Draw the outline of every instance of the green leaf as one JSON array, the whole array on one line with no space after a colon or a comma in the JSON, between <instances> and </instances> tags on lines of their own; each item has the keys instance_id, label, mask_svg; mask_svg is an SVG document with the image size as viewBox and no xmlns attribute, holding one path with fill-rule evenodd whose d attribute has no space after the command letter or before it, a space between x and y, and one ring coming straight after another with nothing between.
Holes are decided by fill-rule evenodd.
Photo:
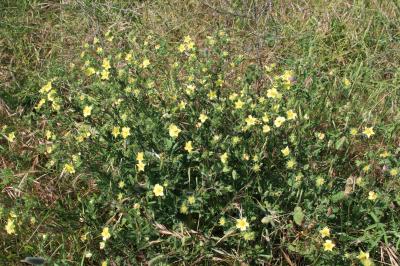
<instances>
[{"instance_id":1,"label":"green leaf","mask_svg":"<svg viewBox=\"0 0 400 266\"><path fill-rule=\"evenodd\" d=\"M331 199L333 203L334 203L344 200L346 198L346 194L342 191L341 191L337 193L333 195L332 195Z\"/></svg>"},{"instance_id":2,"label":"green leaf","mask_svg":"<svg viewBox=\"0 0 400 266\"><path fill-rule=\"evenodd\" d=\"M301 207L296 207L294 208L293 217L294 221L297 225L301 225L303 221L304 217L304 214Z\"/></svg>"},{"instance_id":3,"label":"green leaf","mask_svg":"<svg viewBox=\"0 0 400 266\"><path fill-rule=\"evenodd\" d=\"M347 139L344 135L343 137L336 141L335 146L336 150L339 150L343 145Z\"/></svg>"},{"instance_id":4,"label":"green leaf","mask_svg":"<svg viewBox=\"0 0 400 266\"><path fill-rule=\"evenodd\" d=\"M237 177L239 177L237 172L234 170L232 172L232 178L235 180L239 178Z\"/></svg>"}]
</instances>

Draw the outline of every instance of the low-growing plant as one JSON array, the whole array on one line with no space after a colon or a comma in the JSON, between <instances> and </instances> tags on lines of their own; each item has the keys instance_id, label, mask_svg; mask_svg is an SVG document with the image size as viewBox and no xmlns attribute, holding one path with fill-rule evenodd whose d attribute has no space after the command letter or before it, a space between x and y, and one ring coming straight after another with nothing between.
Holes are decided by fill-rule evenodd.
<instances>
[{"instance_id":1,"label":"low-growing plant","mask_svg":"<svg viewBox=\"0 0 400 266\"><path fill-rule=\"evenodd\" d=\"M125 38L109 32L83 45L79 60L71 63L65 73L39 82L34 106L25 115L26 125L37 129L33 134L39 137L36 144L37 173L28 173L23 183L35 186L32 175L42 175L55 189L71 187L60 192L64 199L53 198L57 193L37 189L34 195L19 195L17 190L10 189L10 195L19 199L5 202L1 212L1 218L6 232L4 236L10 247L4 253L12 260L37 253L58 265L65 263L128 265L136 264L151 265L178 264L268 265L276 263L314 265L346 265L350 263L372 265L380 257L379 249L386 248L388 256L393 256L400 245L399 224L399 149L375 150L367 145L376 137L385 135L385 127L366 120L360 125L352 125L346 122L332 128L323 123L313 101L317 95L314 87L304 86L310 70L299 63L288 66L281 62L262 66L230 51L232 41L225 31L218 31L203 39L195 40L187 35L176 44L151 34L144 38L132 38L126 46L116 45ZM28 135L13 130L12 125L2 127L3 144L9 147L12 156L23 156L19 144ZM11 169L3 169L1 182L3 186L15 187ZM73 256L52 256L55 249L74 250ZM343 77L340 88L347 91L352 81ZM20 235L24 227L33 227L29 235ZM381 181L389 178L393 184L388 186ZM366 153L357 153L354 149L360 148Z\"/></svg>"}]
</instances>

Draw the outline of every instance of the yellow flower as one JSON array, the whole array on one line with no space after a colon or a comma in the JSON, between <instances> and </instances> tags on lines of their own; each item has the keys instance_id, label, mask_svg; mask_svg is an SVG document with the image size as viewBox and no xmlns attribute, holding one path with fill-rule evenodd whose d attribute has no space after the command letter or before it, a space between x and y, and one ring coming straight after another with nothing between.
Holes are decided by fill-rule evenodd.
<instances>
[{"instance_id":1,"label":"yellow flower","mask_svg":"<svg viewBox=\"0 0 400 266\"><path fill-rule=\"evenodd\" d=\"M208 116L206 115L207 114L201 113L199 117L199 121L200 119L201 123L204 123L208 118Z\"/></svg>"},{"instance_id":2,"label":"yellow flower","mask_svg":"<svg viewBox=\"0 0 400 266\"><path fill-rule=\"evenodd\" d=\"M219 225L224 226L226 223L226 221L224 217L221 217L219 220Z\"/></svg>"},{"instance_id":3,"label":"yellow flower","mask_svg":"<svg viewBox=\"0 0 400 266\"><path fill-rule=\"evenodd\" d=\"M240 229L240 231L244 231L249 227L249 223L247 222L247 218L239 218L241 219L237 219L236 222L236 228Z\"/></svg>"},{"instance_id":4,"label":"yellow flower","mask_svg":"<svg viewBox=\"0 0 400 266\"><path fill-rule=\"evenodd\" d=\"M323 140L325 138L325 134L320 132L319 132L316 134L319 140Z\"/></svg>"},{"instance_id":5,"label":"yellow flower","mask_svg":"<svg viewBox=\"0 0 400 266\"><path fill-rule=\"evenodd\" d=\"M228 160L228 154L226 151L224 154L220 155L220 159L223 164L227 164Z\"/></svg>"},{"instance_id":6,"label":"yellow flower","mask_svg":"<svg viewBox=\"0 0 400 266\"><path fill-rule=\"evenodd\" d=\"M112 134L114 137L115 138L117 138L120 133L120 127L113 127Z\"/></svg>"},{"instance_id":7,"label":"yellow flower","mask_svg":"<svg viewBox=\"0 0 400 266\"><path fill-rule=\"evenodd\" d=\"M186 48L185 44L180 44L178 47L178 51L182 53L186 50Z\"/></svg>"},{"instance_id":8,"label":"yellow flower","mask_svg":"<svg viewBox=\"0 0 400 266\"><path fill-rule=\"evenodd\" d=\"M278 116L274 121L274 123L275 127L279 128L286 120L284 117Z\"/></svg>"},{"instance_id":9,"label":"yellow flower","mask_svg":"<svg viewBox=\"0 0 400 266\"><path fill-rule=\"evenodd\" d=\"M254 164L252 168L253 171L255 172L259 172L260 170L260 165L258 164Z\"/></svg>"},{"instance_id":10,"label":"yellow flower","mask_svg":"<svg viewBox=\"0 0 400 266\"><path fill-rule=\"evenodd\" d=\"M273 98L273 99L277 98L278 99L282 97L282 95L278 92L276 88L270 88L272 89L268 89L267 92L267 97L269 98Z\"/></svg>"},{"instance_id":11,"label":"yellow flower","mask_svg":"<svg viewBox=\"0 0 400 266\"><path fill-rule=\"evenodd\" d=\"M121 201L123 198L123 194L122 193L118 193L117 198L118 201Z\"/></svg>"},{"instance_id":12,"label":"yellow flower","mask_svg":"<svg viewBox=\"0 0 400 266\"><path fill-rule=\"evenodd\" d=\"M141 68L146 68L150 65L150 61L146 58L147 59L144 59L141 66L143 67Z\"/></svg>"},{"instance_id":13,"label":"yellow flower","mask_svg":"<svg viewBox=\"0 0 400 266\"><path fill-rule=\"evenodd\" d=\"M84 141L84 136L80 135L76 137L76 139L79 143Z\"/></svg>"},{"instance_id":14,"label":"yellow flower","mask_svg":"<svg viewBox=\"0 0 400 266\"><path fill-rule=\"evenodd\" d=\"M111 236L109 231L109 227L104 227L101 234L103 241L107 241Z\"/></svg>"},{"instance_id":15,"label":"yellow flower","mask_svg":"<svg viewBox=\"0 0 400 266\"><path fill-rule=\"evenodd\" d=\"M125 187L125 183L122 179L120 182L119 180L118 187L122 189Z\"/></svg>"},{"instance_id":16,"label":"yellow flower","mask_svg":"<svg viewBox=\"0 0 400 266\"><path fill-rule=\"evenodd\" d=\"M101 80L109 80L109 71L104 69L101 73Z\"/></svg>"},{"instance_id":17,"label":"yellow flower","mask_svg":"<svg viewBox=\"0 0 400 266\"><path fill-rule=\"evenodd\" d=\"M244 102L239 99L239 100L235 102L235 109L241 109L243 107L244 103Z\"/></svg>"},{"instance_id":18,"label":"yellow flower","mask_svg":"<svg viewBox=\"0 0 400 266\"><path fill-rule=\"evenodd\" d=\"M266 71L266 72L270 72L275 68L276 64L274 63L270 63L272 64L267 65L264 67Z\"/></svg>"},{"instance_id":19,"label":"yellow flower","mask_svg":"<svg viewBox=\"0 0 400 266\"><path fill-rule=\"evenodd\" d=\"M90 116L91 114L92 108L94 107L90 106L85 106L83 110L83 116L86 117Z\"/></svg>"},{"instance_id":20,"label":"yellow flower","mask_svg":"<svg viewBox=\"0 0 400 266\"><path fill-rule=\"evenodd\" d=\"M208 43L212 46L215 44L215 39L213 37L209 36L207 36Z\"/></svg>"},{"instance_id":21,"label":"yellow flower","mask_svg":"<svg viewBox=\"0 0 400 266\"><path fill-rule=\"evenodd\" d=\"M185 143L185 147L184 148L188 153L192 153L193 149L192 145L192 141L189 141Z\"/></svg>"},{"instance_id":22,"label":"yellow flower","mask_svg":"<svg viewBox=\"0 0 400 266\"><path fill-rule=\"evenodd\" d=\"M360 251L359 256L358 254L357 258L362 261L365 260L369 259L369 253L367 252Z\"/></svg>"},{"instance_id":23,"label":"yellow flower","mask_svg":"<svg viewBox=\"0 0 400 266\"><path fill-rule=\"evenodd\" d=\"M126 139L130 134L130 128L128 127L123 127L121 131L121 134L122 138Z\"/></svg>"},{"instance_id":24,"label":"yellow flower","mask_svg":"<svg viewBox=\"0 0 400 266\"><path fill-rule=\"evenodd\" d=\"M54 102L55 100L56 95L57 97L56 92L55 90L51 90L47 95L47 99L51 102Z\"/></svg>"},{"instance_id":25,"label":"yellow flower","mask_svg":"<svg viewBox=\"0 0 400 266\"><path fill-rule=\"evenodd\" d=\"M303 177L304 176L300 173L295 176L295 180L296 182L300 182Z\"/></svg>"},{"instance_id":26,"label":"yellow flower","mask_svg":"<svg viewBox=\"0 0 400 266\"><path fill-rule=\"evenodd\" d=\"M101 264L101 266L107 266L107 261L102 261Z\"/></svg>"},{"instance_id":27,"label":"yellow flower","mask_svg":"<svg viewBox=\"0 0 400 266\"><path fill-rule=\"evenodd\" d=\"M352 128L351 130L350 128L350 133L353 137L354 136L358 134L358 130L356 128Z\"/></svg>"},{"instance_id":28,"label":"yellow flower","mask_svg":"<svg viewBox=\"0 0 400 266\"><path fill-rule=\"evenodd\" d=\"M59 111L61 107L58 103L54 102L52 103L52 107L55 111Z\"/></svg>"},{"instance_id":29,"label":"yellow flower","mask_svg":"<svg viewBox=\"0 0 400 266\"><path fill-rule=\"evenodd\" d=\"M284 81L289 81L293 78L294 74L292 70L285 70L283 74L279 77Z\"/></svg>"},{"instance_id":30,"label":"yellow flower","mask_svg":"<svg viewBox=\"0 0 400 266\"><path fill-rule=\"evenodd\" d=\"M142 162L144 161L140 161L135 165L139 168L138 169L139 172L144 171L144 168L146 164L144 163Z\"/></svg>"},{"instance_id":31,"label":"yellow flower","mask_svg":"<svg viewBox=\"0 0 400 266\"><path fill-rule=\"evenodd\" d=\"M52 153L53 149L53 146L49 146L46 148L46 152L49 154Z\"/></svg>"},{"instance_id":32,"label":"yellow flower","mask_svg":"<svg viewBox=\"0 0 400 266\"><path fill-rule=\"evenodd\" d=\"M103 52L103 48L102 47L98 47L96 50L97 53L100 54Z\"/></svg>"},{"instance_id":33,"label":"yellow flower","mask_svg":"<svg viewBox=\"0 0 400 266\"><path fill-rule=\"evenodd\" d=\"M45 135L47 140L50 140L52 136L52 132L50 130L46 130Z\"/></svg>"},{"instance_id":34,"label":"yellow flower","mask_svg":"<svg viewBox=\"0 0 400 266\"><path fill-rule=\"evenodd\" d=\"M41 93L48 93L52 88L52 82L50 81L43 86L42 87L39 91Z\"/></svg>"},{"instance_id":35,"label":"yellow flower","mask_svg":"<svg viewBox=\"0 0 400 266\"><path fill-rule=\"evenodd\" d=\"M191 84L192 85L187 85L186 89L186 93L189 95L193 94L195 89L195 86Z\"/></svg>"},{"instance_id":36,"label":"yellow flower","mask_svg":"<svg viewBox=\"0 0 400 266\"><path fill-rule=\"evenodd\" d=\"M14 220L9 218L7 221L7 223L5 227L5 229L7 233L8 234L10 235L15 234L16 230L15 232L15 225Z\"/></svg>"},{"instance_id":37,"label":"yellow flower","mask_svg":"<svg viewBox=\"0 0 400 266\"><path fill-rule=\"evenodd\" d=\"M265 113L263 117L262 116L262 121L265 123L269 122L269 118L268 114Z\"/></svg>"},{"instance_id":38,"label":"yellow flower","mask_svg":"<svg viewBox=\"0 0 400 266\"><path fill-rule=\"evenodd\" d=\"M287 163L287 168L289 169L293 169L296 165L296 161L294 159L290 159Z\"/></svg>"},{"instance_id":39,"label":"yellow flower","mask_svg":"<svg viewBox=\"0 0 400 266\"><path fill-rule=\"evenodd\" d=\"M346 78L344 78L343 81L345 87L348 88L351 84L351 82Z\"/></svg>"},{"instance_id":40,"label":"yellow flower","mask_svg":"<svg viewBox=\"0 0 400 266\"><path fill-rule=\"evenodd\" d=\"M81 234L80 238L82 242L86 241L87 239L87 237L88 233L86 233L82 235Z\"/></svg>"},{"instance_id":41,"label":"yellow flower","mask_svg":"<svg viewBox=\"0 0 400 266\"><path fill-rule=\"evenodd\" d=\"M110 63L110 61L106 58L104 58L103 61L102 66L105 70L109 70L111 68Z\"/></svg>"},{"instance_id":42,"label":"yellow flower","mask_svg":"<svg viewBox=\"0 0 400 266\"><path fill-rule=\"evenodd\" d=\"M9 142L14 142L15 138L15 132L12 132L8 134L7 137L6 137Z\"/></svg>"},{"instance_id":43,"label":"yellow flower","mask_svg":"<svg viewBox=\"0 0 400 266\"><path fill-rule=\"evenodd\" d=\"M180 110L184 110L186 106L186 103L183 101L181 101L178 105L178 106Z\"/></svg>"},{"instance_id":44,"label":"yellow flower","mask_svg":"<svg viewBox=\"0 0 400 266\"><path fill-rule=\"evenodd\" d=\"M257 119L258 118L256 118L251 115L249 115L245 120L247 128L248 127L250 127L254 125L258 122Z\"/></svg>"},{"instance_id":45,"label":"yellow flower","mask_svg":"<svg viewBox=\"0 0 400 266\"><path fill-rule=\"evenodd\" d=\"M75 172L74 166L71 164L66 163L64 166L64 171L65 171L70 174L74 174Z\"/></svg>"},{"instance_id":46,"label":"yellow flower","mask_svg":"<svg viewBox=\"0 0 400 266\"><path fill-rule=\"evenodd\" d=\"M37 108L37 110L41 108L43 105L44 103L45 105L46 99L41 99L35 107L36 110Z\"/></svg>"},{"instance_id":47,"label":"yellow flower","mask_svg":"<svg viewBox=\"0 0 400 266\"><path fill-rule=\"evenodd\" d=\"M213 100L217 98L217 95L215 91L214 90L210 90L208 94L207 95L210 100Z\"/></svg>"},{"instance_id":48,"label":"yellow flower","mask_svg":"<svg viewBox=\"0 0 400 266\"><path fill-rule=\"evenodd\" d=\"M245 232L243 235L244 240L249 241L254 240L255 236L255 233L250 231L251 232Z\"/></svg>"},{"instance_id":49,"label":"yellow flower","mask_svg":"<svg viewBox=\"0 0 400 266\"><path fill-rule=\"evenodd\" d=\"M316 181L316 186L318 187L322 186L325 182L325 181L322 177L318 177Z\"/></svg>"},{"instance_id":50,"label":"yellow flower","mask_svg":"<svg viewBox=\"0 0 400 266\"><path fill-rule=\"evenodd\" d=\"M391 153L385 150L386 151L382 152L380 155L379 154L380 158L386 158L390 156L391 154Z\"/></svg>"},{"instance_id":51,"label":"yellow flower","mask_svg":"<svg viewBox=\"0 0 400 266\"><path fill-rule=\"evenodd\" d=\"M164 196L164 189L162 185L156 184L153 189L153 192L157 197Z\"/></svg>"},{"instance_id":52,"label":"yellow flower","mask_svg":"<svg viewBox=\"0 0 400 266\"><path fill-rule=\"evenodd\" d=\"M88 67L87 69L86 67L85 73L87 76L91 76L96 73L96 70L92 67Z\"/></svg>"},{"instance_id":53,"label":"yellow flower","mask_svg":"<svg viewBox=\"0 0 400 266\"><path fill-rule=\"evenodd\" d=\"M154 86L154 81L150 80L146 83L146 87L149 88L153 88Z\"/></svg>"},{"instance_id":54,"label":"yellow flower","mask_svg":"<svg viewBox=\"0 0 400 266\"><path fill-rule=\"evenodd\" d=\"M181 131L182 130L178 128L175 124L171 124L169 127L169 135L173 138L177 138L178 136Z\"/></svg>"},{"instance_id":55,"label":"yellow flower","mask_svg":"<svg viewBox=\"0 0 400 266\"><path fill-rule=\"evenodd\" d=\"M137 157L136 155L136 160L139 161L143 161L144 159L144 152L138 152Z\"/></svg>"},{"instance_id":56,"label":"yellow flower","mask_svg":"<svg viewBox=\"0 0 400 266\"><path fill-rule=\"evenodd\" d=\"M324 244L323 245L325 251L333 251L333 249L335 246L335 244L330 240L326 240Z\"/></svg>"},{"instance_id":57,"label":"yellow flower","mask_svg":"<svg viewBox=\"0 0 400 266\"><path fill-rule=\"evenodd\" d=\"M372 201L375 201L376 200L378 196L376 192L372 191L370 191L368 195L368 199Z\"/></svg>"},{"instance_id":58,"label":"yellow flower","mask_svg":"<svg viewBox=\"0 0 400 266\"><path fill-rule=\"evenodd\" d=\"M288 146L286 148L281 150L281 151L284 156L288 156L290 154L290 150Z\"/></svg>"},{"instance_id":59,"label":"yellow flower","mask_svg":"<svg viewBox=\"0 0 400 266\"><path fill-rule=\"evenodd\" d=\"M125 113L124 113L120 116L121 118L121 120L125 122L127 118L128 115Z\"/></svg>"},{"instance_id":60,"label":"yellow flower","mask_svg":"<svg viewBox=\"0 0 400 266\"><path fill-rule=\"evenodd\" d=\"M370 259L364 259L366 260L362 260L361 262L363 265L364 266L373 266L374 264L372 260Z\"/></svg>"},{"instance_id":61,"label":"yellow flower","mask_svg":"<svg viewBox=\"0 0 400 266\"><path fill-rule=\"evenodd\" d=\"M192 40L190 36L188 35L184 37L184 43L190 43Z\"/></svg>"},{"instance_id":62,"label":"yellow flower","mask_svg":"<svg viewBox=\"0 0 400 266\"><path fill-rule=\"evenodd\" d=\"M192 42L187 43L186 46L188 50L189 50L193 49L195 44L193 43L195 42L190 41Z\"/></svg>"},{"instance_id":63,"label":"yellow flower","mask_svg":"<svg viewBox=\"0 0 400 266\"><path fill-rule=\"evenodd\" d=\"M234 101L238 96L238 94L237 93L233 93L229 95L229 99L230 101Z\"/></svg>"},{"instance_id":64,"label":"yellow flower","mask_svg":"<svg viewBox=\"0 0 400 266\"><path fill-rule=\"evenodd\" d=\"M390 174L391 176L395 176L398 175L399 171L398 168L394 168L390 170Z\"/></svg>"},{"instance_id":65,"label":"yellow flower","mask_svg":"<svg viewBox=\"0 0 400 266\"><path fill-rule=\"evenodd\" d=\"M269 125L264 125L263 128L263 133L267 133L271 131L269 130L271 130Z\"/></svg>"},{"instance_id":66,"label":"yellow flower","mask_svg":"<svg viewBox=\"0 0 400 266\"><path fill-rule=\"evenodd\" d=\"M236 136L235 135L232 139L232 144L235 145L237 144L241 141L240 137Z\"/></svg>"},{"instance_id":67,"label":"yellow flower","mask_svg":"<svg viewBox=\"0 0 400 266\"><path fill-rule=\"evenodd\" d=\"M180 208L180 212L183 214L187 214L188 212L188 208L185 203L183 203Z\"/></svg>"},{"instance_id":68,"label":"yellow flower","mask_svg":"<svg viewBox=\"0 0 400 266\"><path fill-rule=\"evenodd\" d=\"M331 236L330 235L330 229L328 227L324 227L323 229L318 232L321 234L322 238L327 237Z\"/></svg>"},{"instance_id":69,"label":"yellow flower","mask_svg":"<svg viewBox=\"0 0 400 266\"><path fill-rule=\"evenodd\" d=\"M371 260L368 252L366 252L360 251L359 255L357 257L364 266L370 266L374 265L373 261Z\"/></svg>"},{"instance_id":70,"label":"yellow flower","mask_svg":"<svg viewBox=\"0 0 400 266\"><path fill-rule=\"evenodd\" d=\"M375 134L374 130L373 132L373 127L366 127L363 132L363 135L364 133L367 137L368 138L369 138Z\"/></svg>"},{"instance_id":71,"label":"yellow flower","mask_svg":"<svg viewBox=\"0 0 400 266\"><path fill-rule=\"evenodd\" d=\"M292 110L291 109L286 112L287 116L288 121L289 120L293 120L297 118L297 114Z\"/></svg>"},{"instance_id":72,"label":"yellow flower","mask_svg":"<svg viewBox=\"0 0 400 266\"><path fill-rule=\"evenodd\" d=\"M193 204L195 203L195 197L193 196L189 196L188 199L188 203L192 205Z\"/></svg>"},{"instance_id":73,"label":"yellow flower","mask_svg":"<svg viewBox=\"0 0 400 266\"><path fill-rule=\"evenodd\" d=\"M127 53L125 57L125 60L129 62L133 61L132 60L133 55L131 53Z\"/></svg>"}]
</instances>

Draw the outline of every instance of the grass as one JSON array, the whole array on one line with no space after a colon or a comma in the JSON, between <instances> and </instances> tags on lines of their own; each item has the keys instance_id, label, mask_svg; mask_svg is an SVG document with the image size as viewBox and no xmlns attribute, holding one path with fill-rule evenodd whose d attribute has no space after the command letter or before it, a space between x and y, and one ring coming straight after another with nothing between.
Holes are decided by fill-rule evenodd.
<instances>
[{"instance_id":1,"label":"grass","mask_svg":"<svg viewBox=\"0 0 400 266\"><path fill-rule=\"evenodd\" d=\"M356 258L360 250L369 251L376 264L399 265L400 227L396 218L399 213L400 196L399 175L391 176L383 171L384 167L399 167L400 127L400 4L396 1L263 1L259 0L225 1L86 1L51 1L5 0L0 5L0 156L1 160L0 229L0 263L16 265L27 256L41 256L58 265L96 265L105 260L111 265L214 264L237 265L342 265L367 263ZM190 71L199 75L196 69L210 65L213 82L222 74L227 87L222 95L241 90L246 84L254 90L248 96L257 99L270 87L273 76L265 74L264 67L276 63L279 70L293 69L296 77L294 94L286 95L288 104L300 117L309 116L308 122L280 134L275 145L295 144L311 174L322 173L333 178L326 200L315 198L312 185L296 190L285 183L270 187L284 193L283 203L270 203L276 212L269 212L278 225L269 229L272 242L263 240L250 242L231 240L234 236L249 237L209 223L222 212L234 218L234 210L247 206L251 214L259 220L261 211L254 206L253 192L263 209L271 210L260 202L271 199L258 194L254 183L235 183L237 195L230 197L229 191L215 183L217 194L201 194L205 203L198 211L186 216L173 209L182 203L178 197L164 206L149 196L147 179L135 179L136 186L127 194L141 195L143 208L141 215L115 200L117 194L110 184L129 171L124 159L128 151L120 150L109 143L93 142L91 147L82 146L82 157L94 154L83 163L88 167L67 178L62 167L48 168L49 156L45 155L44 130L50 128L61 138L76 132L75 124L84 122L73 99L83 92L93 96L95 104L107 106L109 99L126 97L108 92L93 93L100 85L82 78L78 67L82 65L81 53L85 43L92 44L95 36L102 42L108 30L116 39L106 52L115 59L118 52L135 51L135 55L149 57L155 69L149 70L149 76L138 74L138 80L153 80L162 90L155 92L164 100L154 109L130 98L134 105L125 107L144 121L132 120L147 138L139 136L147 156L165 145L149 139L163 140L164 120L158 120L158 115L173 109L175 87L179 87ZM199 55L198 64L184 65L185 71L175 77L172 65L176 48L185 36L190 35L202 52L207 46L207 36L216 34L221 29L229 35L230 43L218 43L220 51L229 51L229 60L244 59L231 71L218 52L206 60ZM53 77L58 77L57 86L66 108L62 115L38 114L34 108L41 97L37 91ZM355 199L347 202L335 198L352 176L361 176L368 181L364 192L376 188L388 197L372 206L359 191ZM166 170L161 165L159 172L168 175L176 174L176 191L180 190L188 171L184 166L189 162L174 154L177 148L166 140L167 162L177 166ZM323 242L316 240L320 226L318 219L326 216L325 222L336 231L339 251L331 256L319 251ZM113 226L113 246L103 251L98 248L99 236L104 225ZM78 151L72 140L65 140L57 149L60 163ZM372 125L376 134L372 139L351 137L348 133L353 127L360 131ZM135 236L125 235L124 227L119 228L118 213L121 209L128 214L125 222L138 232ZM3 229L12 213L16 214L18 235L7 234ZM301 207L306 216L298 222L291 222L293 204ZM211 163L201 170L193 166L194 176L204 171L223 176L226 170L215 170ZM215 109L206 101L194 99L193 115L198 116L201 107ZM102 134L109 122L100 116L91 123ZM212 122L216 133L224 132L224 117ZM326 134L326 144L311 141L318 132ZM164 55L148 48L160 43L166 46ZM10 143L5 136L11 131L17 134L17 143ZM260 148L249 139L246 148L249 153ZM215 147L202 136L201 141L211 150ZM391 156L386 160L378 155L390 150ZM81 238L84 232L89 232L89 239L86 243ZM253 232L265 232L260 222ZM354 209L364 210L365 216L353 213ZM93 254L93 258L84 258L89 249ZM297 191L297 195L286 195L284 191ZM148 104L158 101L150 94ZM301 139L294 141L289 140L293 134ZM237 83L236 77L242 77L245 83ZM186 122L175 120L176 124L186 126ZM228 193L221 200L218 193ZM113 110L105 108L104 116Z\"/></svg>"}]
</instances>

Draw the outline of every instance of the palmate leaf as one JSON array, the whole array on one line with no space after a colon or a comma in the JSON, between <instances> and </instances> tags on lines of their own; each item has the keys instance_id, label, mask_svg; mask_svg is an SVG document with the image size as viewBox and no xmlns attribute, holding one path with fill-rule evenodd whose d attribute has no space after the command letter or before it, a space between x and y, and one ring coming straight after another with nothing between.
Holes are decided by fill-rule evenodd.
<instances>
[{"instance_id":1,"label":"palmate leaf","mask_svg":"<svg viewBox=\"0 0 400 266\"><path fill-rule=\"evenodd\" d=\"M301 207L296 207L294 208L293 217L294 221L297 225L301 225L303 221L304 217L304 214Z\"/></svg>"}]
</instances>

